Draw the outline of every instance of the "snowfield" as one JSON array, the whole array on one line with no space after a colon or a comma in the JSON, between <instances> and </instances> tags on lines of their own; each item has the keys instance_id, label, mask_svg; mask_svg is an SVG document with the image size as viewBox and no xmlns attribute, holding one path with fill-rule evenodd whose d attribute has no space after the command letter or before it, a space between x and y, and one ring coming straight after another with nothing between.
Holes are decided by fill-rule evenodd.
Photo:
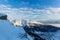
<instances>
[{"instance_id":1,"label":"snowfield","mask_svg":"<svg viewBox=\"0 0 60 40\"><path fill-rule=\"evenodd\" d=\"M23 29L23 27L17 27L12 25L12 23L9 20L0 20L0 40L28 40L29 39L29 40L34 40L34 37L30 36L29 34L26 33L26 31ZM40 37L47 40L60 40L60 30L55 29L58 31L55 31L55 32L41 32L41 31L37 31L36 30L34 31L34 34L40 35ZM45 30L41 28L41 30ZM32 30L31 32L35 29ZM41 34L43 34L41 35ZM27 29L26 29L27 30ZM29 29L28 29L29 30ZM27 34L27 35L26 35ZM27 37L26 37L27 36Z\"/></svg>"},{"instance_id":2,"label":"snowfield","mask_svg":"<svg viewBox=\"0 0 60 40\"><path fill-rule=\"evenodd\" d=\"M26 40L28 39L24 37L20 38L19 35L21 36L23 36L25 33L24 29L21 27L17 27L12 25L11 22L10 22L7 20L0 20L0 40ZM21 34L22 35L20 35L20 34ZM31 37L30 36L30 38L31 38Z\"/></svg>"}]
</instances>

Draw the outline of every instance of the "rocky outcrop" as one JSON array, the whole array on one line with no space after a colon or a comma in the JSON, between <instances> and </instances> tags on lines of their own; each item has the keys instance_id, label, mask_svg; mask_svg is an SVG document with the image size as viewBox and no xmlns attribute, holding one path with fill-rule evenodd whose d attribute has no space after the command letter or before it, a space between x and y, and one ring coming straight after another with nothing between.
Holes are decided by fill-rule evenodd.
<instances>
[{"instance_id":1,"label":"rocky outcrop","mask_svg":"<svg viewBox=\"0 0 60 40\"><path fill-rule=\"evenodd\" d=\"M5 14L0 13L0 20L7 20L7 15Z\"/></svg>"},{"instance_id":2,"label":"rocky outcrop","mask_svg":"<svg viewBox=\"0 0 60 40\"><path fill-rule=\"evenodd\" d=\"M30 26L29 28L28 26L23 27L27 34L29 34L31 36L34 37L34 40L50 40L51 38L49 38L49 37L52 37L51 35L53 35L53 34L50 34L51 32L56 32L57 31L60 30L60 28L55 27L50 25L40 25L40 26L36 26L36 25L35 26ZM44 36L46 36L46 38L43 38ZM43 32L42 35L41 32ZM42 38L41 36L43 36ZM49 39L47 39L48 37ZM47 33L46 33L47 32ZM46 33L46 34L45 33ZM47 36L48 35L48 36Z\"/></svg>"}]
</instances>

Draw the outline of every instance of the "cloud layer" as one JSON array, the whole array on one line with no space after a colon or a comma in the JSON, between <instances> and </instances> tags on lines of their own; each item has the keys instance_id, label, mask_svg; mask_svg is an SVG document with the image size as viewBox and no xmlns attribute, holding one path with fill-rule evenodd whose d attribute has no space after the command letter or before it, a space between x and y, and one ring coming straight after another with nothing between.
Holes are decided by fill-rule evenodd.
<instances>
[{"instance_id":1,"label":"cloud layer","mask_svg":"<svg viewBox=\"0 0 60 40\"><path fill-rule=\"evenodd\" d=\"M41 9L43 10L39 9L27 8L11 8L11 6L9 5L4 5L0 4L0 13L4 13L8 15L8 19L10 20L21 19L33 20L38 21L43 21L51 19L60 19L60 8L53 8Z\"/></svg>"}]
</instances>

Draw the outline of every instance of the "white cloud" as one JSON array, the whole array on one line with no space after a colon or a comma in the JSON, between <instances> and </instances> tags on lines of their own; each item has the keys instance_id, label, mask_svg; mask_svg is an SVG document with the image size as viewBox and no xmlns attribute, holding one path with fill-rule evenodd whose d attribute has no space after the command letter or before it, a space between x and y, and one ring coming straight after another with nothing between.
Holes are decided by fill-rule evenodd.
<instances>
[{"instance_id":1,"label":"white cloud","mask_svg":"<svg viewBox=\"0 0 60 40\"><path fill-rule=\"evenodd\" d=\"M60 19L60 8L49 8L41 10L39 9L26 8L12 8L8 5L4 5L0 4L0 13L4 13L8 15L9 18L7 19L13 19L11 20L18 19L25 19L38 20L42 20L55 19Z\"/></svg>"}]
</instances>

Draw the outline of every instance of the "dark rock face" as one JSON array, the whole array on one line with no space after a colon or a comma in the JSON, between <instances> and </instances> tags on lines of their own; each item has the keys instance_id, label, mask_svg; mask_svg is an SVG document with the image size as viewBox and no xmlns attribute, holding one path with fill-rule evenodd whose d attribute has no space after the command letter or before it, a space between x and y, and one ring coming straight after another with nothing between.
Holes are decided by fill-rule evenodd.
<instances>
[{"instance_id":1,"label":"dark rock face","mask_svg":"<svg viewBox=\"0 0 60 40\"><path fill-rule=\"evenodd\" d=\"M24 26L24 29L26 32L27 33L31 36L34 37L34 40L46 40L42 38L38 35L34 33L34 29L32 29L26 26L25 28Z\"/></svg>"},{"instance_id":2,"label":"dark rock face","mask_svg":"<svg viewBox=\"0 0 60 40\"><path fill-rule=\"evenodd\" d=\"M47 40L43 38L40 36L45 34L36 34L35 31L38 32L48 32L46 33L51 32L55 32L59 30L60 28L55 27L50 25L42 25L38 26L29 26L31 27L25 26L24 29L26 32L28 34L33 37L34 37L34 40ZM48 34L48 36L49 36L49 35Z\"/></svg>"},{"instance_id":3,"label":"dark rock face","mask_svg":"<svg viewBox=\"0 0 60 40\"><path fill-rule=\"evenodd\" d=\"M60 29L60 28L54 27L56 26L48 25L41 25L39 26L31 26L32 29L38 31L45 32L55 32ZM33 27L34 28L32 28L32 27Z\"/></svg>"},{"instance_id":4,"label":"dark rock face","mask_svg":"<svg viewBox=\"0 0 60 40\"><path fill-rule=\"evenodd\" d=\"M7 15L2 15L4 16L0 16L0 19L3 20L7 20Z\"/></svg>"}]
</instances>

